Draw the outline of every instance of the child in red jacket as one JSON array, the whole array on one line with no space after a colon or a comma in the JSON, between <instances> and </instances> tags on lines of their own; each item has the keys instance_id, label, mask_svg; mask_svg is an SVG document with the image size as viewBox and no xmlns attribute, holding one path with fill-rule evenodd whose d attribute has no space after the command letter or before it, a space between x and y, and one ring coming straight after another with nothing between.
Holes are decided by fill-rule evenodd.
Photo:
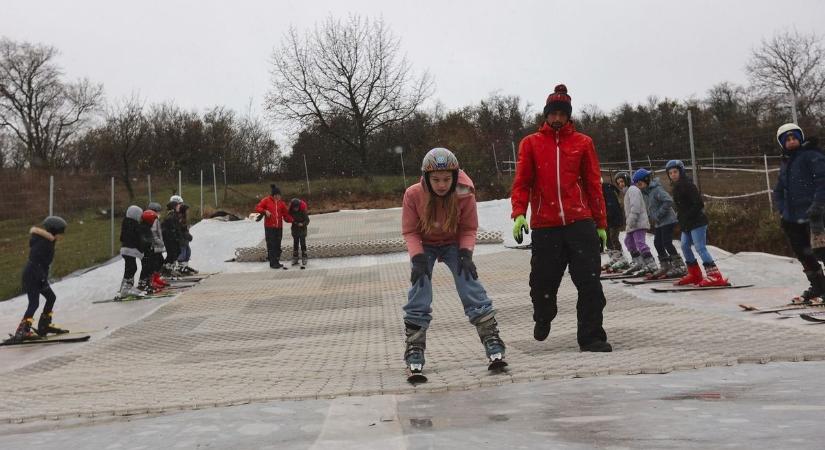
<instances>
[{"instance_id":1,"label":"child in red jacket","mask_svg":"<svg viewBox=\"0 0 825 450\"><path fill-rule=\"evenodd\" d=\"M281 190L274 184L270 184L271 195L263 198L256 206L255 211L265 216L264 225L268 259L270 267L275 269L280 268L286 269L286 267L280 263L283 222L292 222L287 206L281 199Z\"/></svg>"},{"instance_id":2,"label":"child in red jacket","mask_svg":"<svg viewBox=\"0 0 825 450\"><path fill-rule=\"evenodd\" d=\"M443 261L452 273L458 293L463 305L465 314L476 328L490 363L490 370L500 369L507 365L504 361L505 345L500 338L492 302L478 279L476 267L472 260L478 225L478 218L472 180L461 170L454 154L445 148L434 148L427 153L422 164L423 176L421 182L409 187L404 194L402 212L402 231L412 263L411 276L407 303L403 308L405 313L406 349L404 357L412 383L426 381L422 374L427 331L431 318L433 292L431 278L432 270L436 261Z\"/></svg>"}]
</instances>

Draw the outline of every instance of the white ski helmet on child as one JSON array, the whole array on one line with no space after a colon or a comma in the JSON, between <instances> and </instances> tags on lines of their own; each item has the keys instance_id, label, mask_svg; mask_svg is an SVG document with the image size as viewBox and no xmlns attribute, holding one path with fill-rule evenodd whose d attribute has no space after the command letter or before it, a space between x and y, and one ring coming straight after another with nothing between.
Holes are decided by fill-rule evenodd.
<instances>
[{"instance_id":1,"label":"white ski helmet on child","mask_svg":"<svg viewBox=\"0 0 825 450\"><path fill-rule=\"evenodd\" d=\"M791 132L792 133L797 134L797 138L800 142L804 142L804 133L802 129L797 125L793 123L786 123L778 128L776 135L777 141L782 148L784 148L784 140L783 136L787 133Z\"/></svg>"},{"instance_id":2,"label":"white ski helmet on child","mask_svg":"<svg viewBox=\"0 0 825 450\"><path fill-rule=\"evenodd\" d=\"M434 194L430 181L430 173L437 171L451 171L453 175L452 183L450 189L446 195L452 194L455 190L457 185L460 165L453 152L445 148L438 147L430 150L424 157L421 168L426 185L429 191Z\"/></svg>"},{"instance_id":3,"label":"white ski helmet on child","mask_svg":"<svg viewBox=\"0 0 825 450\"><path fill-rule=\"evenodd\" d=\"M177 195L172 195L169 200L170 203L179 203L177 204L184 203L184 202L181 196L176 194Z\"/></svg>"}]
</instances>

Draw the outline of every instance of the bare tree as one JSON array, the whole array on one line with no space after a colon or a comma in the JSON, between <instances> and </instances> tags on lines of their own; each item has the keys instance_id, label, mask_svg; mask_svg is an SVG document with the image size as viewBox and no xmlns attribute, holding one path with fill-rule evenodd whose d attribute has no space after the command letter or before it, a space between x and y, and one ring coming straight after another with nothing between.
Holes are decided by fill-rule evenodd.
<instances>
[{"instance_id":1,"label":"bare tree","mask_svg":"<svg viewBox=\"0 0 825 450\"><path fill-rule=\"evenodd\" d=\"M130 98L123 100L113 107L107 114L106 123L103 128L103 132L112 149L119 175L129 193L130 200L134 200L134 192L131 182L132 169L141 161L142 153L147 147L143 144L151 130L150 123L144 113L144 102L135 95Z\"/></svg>"},{"instance_id":2,"label":"bare tree","mask_svg":"<svg viewBox=\"0 0 825 450\"><path fill-rule=\"evenodd\" d=\"M801 115L810 114L815 109L823 105L825 98L825 46L816 34L801 34L796 30L776 33L770 40L763 39L761 47L754 49L746 70L754 86L766 95L785 97Z\"/></svg>"},{"instance_id":3,"label":"bare tree","mask_svg":"<svg viewBox=\"0 0 825 450\"><path fill-rule=\"evenodd\" d=\"M84 79L74 83L68 83L62 80L62 72L54 62L58 52L55 47L14 41L0 37L0 127L8 127L26 148L27 161L31 166L38 167L59 165L63 145L83 125L86 118L99 104L103 95L102 86Z\"/></svg>"},{"instance_id":4,"label":"bare tree","mask_svg":"<svg viewBox=\"0 0 825 450\"><path fill-rule=\"evenodd\" d=\"M288 121L307 128L316 123L326 132L343 141L360 156L362 172L367 168L367 149L370 138L380 129L410 117L432 91L431 78L426 72L419 77L415 76L406 58L400 54L400 43L381 19L373 21L353 15L344 21L330 17L313 31L302 36L293 28L287 32L280 47L272 54L272 84L266 99L266 107L275 119ZM345 117L348 123L347 127L333 126L332 121Z\"/></svg>"}]
</instances>

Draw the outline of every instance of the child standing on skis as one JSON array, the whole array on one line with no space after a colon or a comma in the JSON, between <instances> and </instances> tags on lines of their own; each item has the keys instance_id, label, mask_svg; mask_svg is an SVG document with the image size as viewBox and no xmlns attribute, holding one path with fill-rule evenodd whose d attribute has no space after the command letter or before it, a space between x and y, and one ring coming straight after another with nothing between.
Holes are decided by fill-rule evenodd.
<instances>
[{"instance_id":1,"label":"child standing on skis","mask_svg":"<svg viewBox=\"0 0 825 450\"><path fill-rule=\"evenodd\" d=\"M811 229L821 228L825 207L825 156L815 137L806 139L802 129L794 123L788 123L781 126L776 133L777 142L782 148L782 160L778 180L773 193L781 219L781 227L810 284L809 288L793 300L799 302L809 302L815 298L825 296L825 277L820 261L825 261L825 248L813 249L811 245Z\"/></svg>"},{"instance_id":2,"label":"child standing on skis","mask_svg":"<svg viewBox=\"0 0 825 450\"><path fill-rule=\"evenodd\" d=\"M293 198L290 203L289 210L289 214L292 218L291 232L293 239L293 245L292 266L298 265L299 259L299 246L301 251L301 263L303 269L307 264L308 260L306 244L306 240L308 229L308 225L310 221L308 214L308 210L306 202L297 198Z\"/></svg>"},{"instance_id":3,"label":"child standing on skis","mask_svg":"<svg viewBox=\"0 0 825 450\"><path fill-rule=\"evenodd\" d=\"M411 260L411 283L406 304L403 308L406 339L405 361L411 374L420 374L424 364L424 353L426 346L426 333L431 320L433 293L431 276L435 261L443 261L452 273L465 314L476 328L492 368L504 367L505 346L499 335L493 305L478 277L476 267L472 259L478 225L478 220L473 182L459 167L459 163L454 154L445 148L434 148L427 153L423 161L421 182L409 187L404 194L402 210L402 231Z\"/></svg>"},{"instance_id":4,"label":"child standing on skis","mask_svg":"<svg viewBox=\"0 0 825 450\"><path fill-rule=\"evenodd\" d=\"M143 210L138 206L132 205L127 208L126 214L122 222L120 238L121 246L120 253L124 260L124 274L119 293L119 298L146 296L146 292L134 287L134 277L137 272L137 259L142 259L145 252L151 251L151 232L148 226L143 225Z\"/></svg>"},{"instance_id":5,"label":"child standing on skis","mask_svg":"<svg viewBox=\"0 0 825 450\"><path fill-rule=\"evenodd\" d=\"M667 161L666 170L673 187L673 198L681 231L681 245L687 267L687 274L675 283L675 285L688 285L693 284L701 287L724 286L728 284L728 280L723 277L706 247L708 220L704 212L704 204L697 187L686 174L683 162L679 160ZM703 279L702 272L691 248L695 248L703 262L706 274Z\"/></svg>"},{"instance_id":6,"label":"child standing on skis","mask_svg":"<svg viewBox=\"0 0 825 450\"><path fill-rule=\"evenodd\" d=\"M647 276L648 279L680 278L686 274L686 269L683 261L672 242L674 228L678 222L676 214L673 208L673 199L665 190L659 181L651 172L644 169L639 169L643 176L638 184L642 191L647 208L648 216L655 224L654 235L654 244L659 258L660 266L659 270Z\"/></svg>"},{"instance_id":7,"label":"child standing on skis","mask_svg":"<svg viewBox=\"0 0 825 450\"><path fill-rule=\"evenodd\" d=\"M147 206L147 210L155 211L156 217L151 226L152 238L151 266L152 270L151 277L151 285L156 291L169 285L161 276L160 272L162 271L164 260L163 254L166 250L163 238L160 216L161 210L161 205L156 202L150 202Z\"/></svg>"},{"instance_id":8,"label":"child standing on skis","mask_svg":"<svg viewBox=\"0 0 825 450\"><path fill-rule=\"evenodd\" d=\"M138 290L151 294L162 287L156 287L152 281L152 277L155 270L155 238L153 228L157 220L157 212L148 208L141 213L141 225L140 229L142 239L149 241L149 245L146 247L141 260L141 269L139 277Z\"/></svg>"},{"instance_id":9,"label":"child standing on skis","mask_svg":"<svg viewBox=\"0 0 825 450\"><path fill-rule=\"evenodd\" d=\"M642 275L653 273L657 270L657 266L648 246L645 241L647 230L651 227L643 195L640 187L643 183L643 179L650 174L646 169L638 169L633 175L630 186L626 190L624 198L624 205L626 217L626 230L625 245L630 253L632 262L626 273L631 273Z\"/></svg>"},{"instance_id":10,"label":"child standing on skis","mask_svg":"<svg viewBox=\"0 0 825 450\"><path fill-rule=\"evenodd\" d=\"M602 266L602 270L611 272L624 270L629 266L624 256L619 237L620 232L625 226L625 216L620 197L623 193L623 188L629 184L629 178L625 172L618 172L615 178L615 184L607 182L602 182L602 187L607 217L607 238L606 245L610 260Z\"/></svg>"},{"instance_id":11,"label":"child standing on skis","mask_svg":"<svg viewBox=\"0 0 825 450\"><path fill-rule=\"evenodd\" d=\"M67 224L60 216L49 216L43 222L42 227L32 227L30 231L31 237L29 243L30 248L29 257L22 274L22 286L27 295L28 305L22 320L13 336L7 341L12 342L19 342L37 338L32 330L33 318L39 306L39 298L42 294L46 300L36 331L37 335L44 337L48 334L59 334L68 333L68 330L62 329L52 323L52 314L56 296L50 286L48 280L49 270L55 254L55 244L65 232Z\"/></svg>"},{"instance_id":12,"label":"child standing on skis","mask_svg":"<svg viewBox=\"0 0 825 450\"><path fill-rule=\"evenodd\" d=\"M181 247L180 244L182 231L178 217L177 212L178 207L183 201L181 197L177 195L173 195L167 204L167 212L162 223L161 227L164 244L167 253L163 266L165 274L169 276L179 276L183 274L178 269L178 259Z\"/></svg>"},{"instance_id":13,"label":"child standing on skis","mask_svg":"<svg viewBox=\"0 0 825 450\"><path fill-rule=\"evenodd\" d=\"M178 257L178 271L185 275L197 274L199 272L190 266L189 263L191 256L191 248L190 243L193 239L193 237L189 230L188 217L188 212L189 206L181 201L177 208L177 215L180 225L180 231L181 231L179 244L180 246L180 254Z\"/></svg>"}]
</instances>

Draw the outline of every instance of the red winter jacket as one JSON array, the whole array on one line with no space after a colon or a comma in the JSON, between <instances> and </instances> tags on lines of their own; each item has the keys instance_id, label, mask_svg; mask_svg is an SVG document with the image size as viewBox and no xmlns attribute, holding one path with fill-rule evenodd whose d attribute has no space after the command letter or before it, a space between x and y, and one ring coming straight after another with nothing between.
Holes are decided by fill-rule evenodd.
<instances>
[{"instance_id":1,"label":"red winter jacket","mask_svg":"<svg viewBox=\"0 0 825 450\"><path fill-rule=\"evenodd\" d=\"M270 211L270 216L264 218L264 226L267 228L283 228L283 221L292 222L292 218L289 213L288 208L282 200L276 200L271 196L265 196L258 204L255 209L256 212L265 214L265 211Z\"/></svg>"},{"instance_id":2,"label":"red winter jacket","mask_svg":"<svg viewBox=\"0 0 825 450\"><path fill-rule=\"evenodd\" d=\"M524 138L520 143L517 166L511 194L512 219L525 214L529 203L531 207L530 228L542 228L563 226L578 221L591 218L595 221L597 228L607 228L606 213L600 178L601 174L597 155L591 137L576 131L572 122L568 122L557 132L545 122L538 131Z\"/></svg>"}]
</instances>

